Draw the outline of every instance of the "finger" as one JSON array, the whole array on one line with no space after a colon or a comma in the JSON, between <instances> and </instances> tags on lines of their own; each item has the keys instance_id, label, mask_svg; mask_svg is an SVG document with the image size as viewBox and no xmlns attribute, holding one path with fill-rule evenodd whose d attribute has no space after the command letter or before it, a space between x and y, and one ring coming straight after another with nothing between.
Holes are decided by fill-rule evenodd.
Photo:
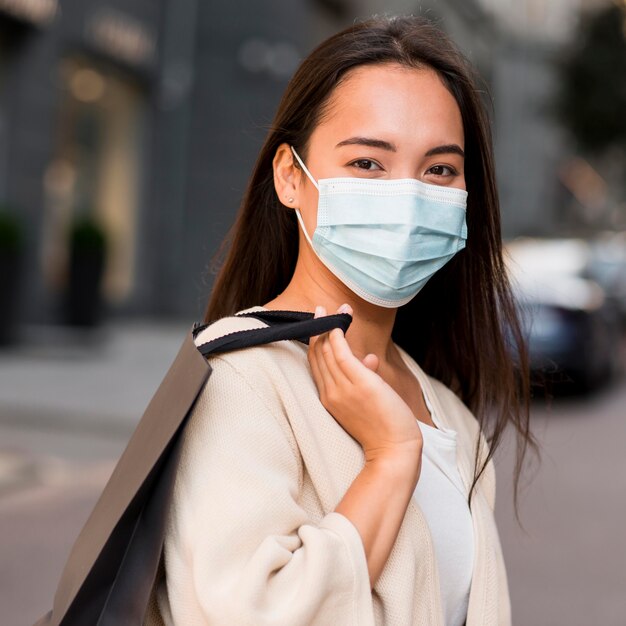
<instances>
[{"instance_id":1,"label":"finger","mask_svg":"<svg viewBox=\"0 0 626 626\"><path fill-rule=\"evenodd\" d=\"M339 307L337 311L337 313L347 313L348 315L353 316L353 310L352 308L349 304L345 303Z\"/></svg>"},{"instance_id":2,"label":"finger","mask_svg":"<svg viewBox=\"0 0 626 626\"><path fill-rule=\"evenodd\" d=\"M377 372L379 365L379 361L378 357L374 354L370 353L365 356L362 361L363 363L370 371Z\"/></svg>"},{"instance_id":3,"label":"finger","mask_svg":"<svg viewBox=\"0 0 626 626\"><path fill-rule=\"evenodd\" d=\"M309 338L308 358L315 383L321 395L325 393L325 384L322 373L319 366L319 354L316 349L316 345L320 337L321 336L314 336ZM316 306L314 314L314 318L322 317L325 313L324 307L320 306Z\"/></svg>"},{"instance_id":4,"label":"finger","mask_svg":"<svg viewBox=\"0 0 626 626\"><path fill-rule=\"evenodd\" d=\"M326 353L329 349L328 337L328 333L323 333L314 348L320 373L324 379L325 387L336 384L333 375L328 366Z\"/></svg>"},{"instance_id":5,"label":"finger","mask_svg":"<svg viewBox=\"0 0 626 626\"><path fill-rule=\"evenodd\" d=\"M330 339L331 333L344 333L339 329L334 329L326 334L323 340L320 344L323 358L334 383L338 385L345 382L346 377L337 365L334 353L334 349ZM352 315L352 309L347 303L340 306L337 310L337 314L346 313Z\"/></svg>"},{"instance_id":6,"label":"finger","mask_svg":"<svg viewBox=\"0 0 626 626\"><path fill-rule=\"evenodd\" d=\"M349 345L343 333L339 328L331 332L329 338L333 348L335 361L338 367L342 373L350 382L355 383L363 372L363 363L353 354Z\"/></svg>"},{"instance_id":7,"label":"finger","mask_svg":"<svg viewBox=\"0 0 626 626\"><path fill-rule=\"evenodd\" d=\"M332 346L329 339L331 333L344 335L340 329L335 329L329 333L324 333L316 339L312 348L315 359L317 370L322 379L326 391L330 385L338 385L345 381L346 377L337 365ZM352 314L352 309L348 304L344 304L337 309L337 313L345 313ZM314 317L318 317L326 315L326 309L321 306L317 306L315 312Z\"/></svg>"},{"instance_id":8,"label":"finger","mask_svg":"<svg viewBox=\"0 0 626 626\"><path fill-rule=\"evenodd\" d=\"M314 313L314 319L324 316L326 313L324 307L320 306L316 306ZM319 338L319 334L318 336L313 336L309 338L309 348L314 347Z\"/></svg>"},{"instance_id":9,"label":"finger","mask_svg":"<svg viewBox=\"0 0 626 626\"><path fill-rule=\"evenodd\" d=\"M333 344L329 338L334 334L343 332L339 329L334 329L325 335L324 341L320 345L323 359L331 377L335 385L339 385L346 381L346 377L339 367L336 361Z\"/></svg>"}]
</instances>

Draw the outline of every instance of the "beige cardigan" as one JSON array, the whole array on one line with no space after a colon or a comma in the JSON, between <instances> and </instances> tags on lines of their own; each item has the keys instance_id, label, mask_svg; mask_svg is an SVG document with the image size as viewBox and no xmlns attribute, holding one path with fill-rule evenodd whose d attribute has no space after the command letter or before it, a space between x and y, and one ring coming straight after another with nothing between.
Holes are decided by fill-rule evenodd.
<instances>
[{"instance_id":1,"label":"beige cardigan","mask_svg":"<svg viewBox=\"0 0 626 626\"><path fill-rule=\"evenodd\" d=\"M363 449L322 406L307 362L307 346L292 340L209 358L214 373L199 397L184 433L182 454L165 536L164 557L166 576L154 586L151 604L145 624L246 626L371 626L444 626L437 567L430 531L418 505L412 499L384 570L371 591L364 549L356 526L334 509L364 464ZM505 626L511 622L507 579L493 511L495 496L495 474L491 460L472 499L475 557L466 626ZM460 474L469 490L478 423L462 402L445 385L427 376L403 350L401 354L418 379L444 426L456 430ZM198 334L196 345L232 331L263 326L263 322L248 318L224 318Z\"/></svg>"}]
</instances>

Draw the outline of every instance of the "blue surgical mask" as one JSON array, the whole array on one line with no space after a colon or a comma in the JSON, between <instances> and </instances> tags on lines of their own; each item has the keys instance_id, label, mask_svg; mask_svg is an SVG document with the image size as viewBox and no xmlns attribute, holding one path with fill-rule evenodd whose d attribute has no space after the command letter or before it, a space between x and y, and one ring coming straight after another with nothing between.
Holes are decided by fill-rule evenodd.
<instances>
[{"instance_id":1,"label":"blue surgical mask","mask_svg":"<svg viewBox=\"0 0 626 626\"><path fill-rule=\"evenodd\" d=\"M304 235L313 250L321 261L336 277L356 294L370 303L387 308L399 307L414 298L432 276L463 248L467 237L466 214L467 191L424 183L416 179L396 179L386 180L346 177L315 180L292 146L293 154L319 193L316 227L312 239L307 233L300 211L296 208L296 214Z\"/></svg>"}]
</instances>

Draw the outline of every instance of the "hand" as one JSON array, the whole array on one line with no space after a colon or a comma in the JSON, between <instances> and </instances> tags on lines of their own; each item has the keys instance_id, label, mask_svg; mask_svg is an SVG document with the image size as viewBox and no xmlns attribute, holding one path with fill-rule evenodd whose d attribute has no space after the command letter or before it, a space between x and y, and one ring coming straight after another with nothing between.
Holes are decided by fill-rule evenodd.
<instances>
[{"instance_id":1,"label":"hand","mask_svg":"<svg viewBox=\"0 0 626 626\"><path fill-rule=\"evenodd\" d=\"M417 421L410 408L391 386L377 373L379 358L373 354L366 355L362 361L353 354L341 329L334 329L328 333L312 338L309 343L308 358L322 404L342 427L362 446L368 463L383 458L409 457L421 464L422 435ZM343 305L337 312L353 313L349 305ZM326 315L325 309L317 306L315 317Z\"/></svg>"}]
</instances>

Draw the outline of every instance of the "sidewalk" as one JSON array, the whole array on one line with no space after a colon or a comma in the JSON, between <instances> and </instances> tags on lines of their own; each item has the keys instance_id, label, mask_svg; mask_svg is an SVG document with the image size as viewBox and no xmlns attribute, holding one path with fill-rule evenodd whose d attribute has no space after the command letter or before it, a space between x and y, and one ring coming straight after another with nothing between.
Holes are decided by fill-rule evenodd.
<instances>
[{"instance_id":1,"label":"sidewalk","mask_svg":"<svg viewBox=\"0 0 626 626\"><path fill-rule=\"evenodd\" d=\"M169 322L133 319L110 322L95 331L58 327L26 327L23 332L24 339L16 346L0 350L0 424L15 425L43 430L66 430L127 438L132 432L176 355L193 321Z\"/></svg>"}]
</instances>

